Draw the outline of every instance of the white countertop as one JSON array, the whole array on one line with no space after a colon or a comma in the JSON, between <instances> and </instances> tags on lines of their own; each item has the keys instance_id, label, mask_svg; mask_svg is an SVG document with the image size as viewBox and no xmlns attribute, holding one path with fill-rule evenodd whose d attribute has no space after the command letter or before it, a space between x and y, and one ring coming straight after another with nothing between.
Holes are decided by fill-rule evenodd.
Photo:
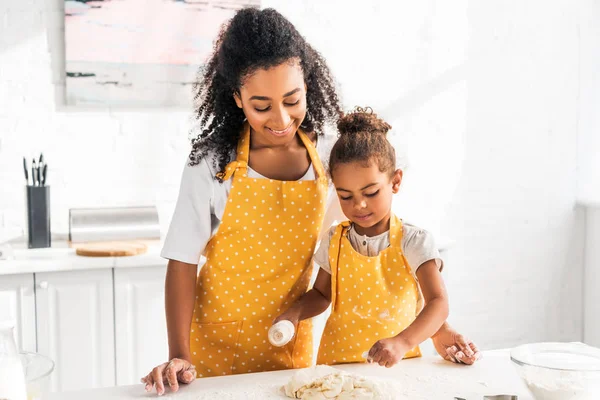
<instances>
[{"instance_id":1,"label":"white countertop","mask_svg":"<svg viewBox=\"0 0 600 400\"><path fill-rule=\"evenodd\" d=\"M405 360L391 369L369 364L348 364L335 367L356 374L366 376L383 383L385 387L397 389L396 399L451 400L456 396L471 400L481 400L484 395L505 394L518 395L520 400L533 399L511 363L507 349L501 351L484 352L484 357L473 366L458 365L445 361L438 357L427 357ZM281 388L297 370L285 370L283 371L257 373L198 379L188 386L183 386L178 393L173 394L168 390L162 398L185 400L234 399L286 399ZM44 400L95 400L114 399L118 400L152 398L157 398L156 394L146 393L142 384L129 386L50 394Z\"/></svg>"},{"instance_id":2,"label":"white countertop","mask_svg":"<svg viewBox=\"0 0 600 400\"><path fill-rule=\"evenodd\" d=\"M17 247L13 248L13 259L0 260L0 275L79 270L106 268L123 268L157 266L166 266L168 261L159 256L163 244L149 245L146 253L134 256L120 257L90 257L78 256L73 248L69 248L66 242L55 242L51 248L31 249Z\"/></svg>"},{"instance_id":3,"label":"white countertop","mask_svg":"<svg viewBox=\"0 0 600 400\"><path fill-rule=\"evenodd\" d=\"M0 259L0 275L65 271L111 268L129 268L155 266L166 266L168 261L159 256L162 249L162 242L150 245L147 252L138 256L115 257L90 257L78 256L73 248L69 248L66 241L54 241L51 248L29 249L22 244L12 246L13 255L11 259L4 260ZM452 241L448 240L438 241L438 249L442 252L452 246Z\"/></svg>"},{"instance_id":4,"label":"white countertop","mask_svg":"<svg viewBox=\"0 0 600 400\"><path fill-rule=\"evenodd\" d=\"M600 199L598 198L578 198L575 203L579 206L589 208L600 208Z\"/></svg>"}]
</instances>

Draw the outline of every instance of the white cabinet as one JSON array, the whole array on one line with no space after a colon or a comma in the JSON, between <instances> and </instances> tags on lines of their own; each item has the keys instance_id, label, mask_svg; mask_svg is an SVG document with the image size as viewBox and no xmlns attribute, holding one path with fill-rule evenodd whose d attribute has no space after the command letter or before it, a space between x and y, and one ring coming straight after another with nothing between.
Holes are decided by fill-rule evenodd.
<instances>
[{"instance_id":1,"label":"white cabinet","mask_svg":"<svg viewBox=\"0 0 600 400\"><path fill-rule=\"evenodd\" d=\"M36 289L37 340L38 352L49 357L55 361L55 370L52 375L51 386L52 391L61 391L115 386L114 306L113 297L113 269L100 269L95 270L39 273L35 273Z\"/></svg>"},{"instance_id":2,"label":"white cabinet","mask_svg":"<svg viewBox=\"0 0 600 400\"><path fill-rule=\"evenodd\" d=\"M13 275L0 276L0 321L7 320L15 321L15 335L18 348L25 351L36 352L36 336L35 305L34 282L33 274L17 274Z\"/></svg>"},{"instance_id":3,"label":"white cabinet","mask_svg":"<svg viewBox=\"0 0 600 400\"><path fill-rule=\"evenodd\" d=\"M119 268L114 270L115 312L116 366L117 385L126 385L138 383L141 377L149 373L151 369L161 363L167 361L168 353L167 333L164 306L164 290L166 266L157 266L141 268Z\"/></svg>"}]
</instances>

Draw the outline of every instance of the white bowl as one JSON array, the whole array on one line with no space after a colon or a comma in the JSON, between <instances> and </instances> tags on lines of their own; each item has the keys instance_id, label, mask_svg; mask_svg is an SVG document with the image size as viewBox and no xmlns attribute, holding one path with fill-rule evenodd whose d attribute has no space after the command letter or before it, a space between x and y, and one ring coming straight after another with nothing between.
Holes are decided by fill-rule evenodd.
<instances>
[{"instance_id":1,"label":"white bowl","mask_svg":"<svg viewBox=\"0 0 600 400\"><path fill-rule=\"evenodd\" d=\"M520 376L524 381L535 398L546 400L600 400L600 349L580 343L534 343L516 347L511 352L511 359L515 365Z\"/></svg>"},{"instance_id":2,"label":"white bowl","mask_svg":"<svg viewBox=\"0 0 600 400\"><path fill-rule=\"evenodd\" d=\"M18 355L20 355L24 370L27 390L28 400L38 400L43 399L44 395L49 392L50 386L50 375L54 369L54 362L49 358L36 353L22 352Z\"/></svg>"}]
</instances>

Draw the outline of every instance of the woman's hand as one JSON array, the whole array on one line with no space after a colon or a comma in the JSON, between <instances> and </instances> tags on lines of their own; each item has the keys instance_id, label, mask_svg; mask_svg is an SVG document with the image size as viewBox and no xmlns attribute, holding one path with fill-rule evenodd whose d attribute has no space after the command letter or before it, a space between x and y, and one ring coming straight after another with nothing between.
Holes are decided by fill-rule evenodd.
<instances>
[{"instance_id":1,"label":"woman's hand","mask_svg":"<svg viewBox=\"0 0 600 400\"><path fill-rule=\"evenodd\" d=\"M167 383L173 392L177 392L179 388L179 383L190 384L196 377L196 373L195 366L188 361L183 359L175 358L170 361L162 364L156 367L146 376L141 379L141 382L145 384L145 390L150 393L155 385L158 396L165 394L165 389L164 383Z\"/></svg>"},{"instance_id":2,"label":"woman's hand","mask_svg":"<svg viewBox=\"0 0 600 400\"><path fill-rule=\"evenodd\" d=\"M481 358L481 354L475 344L464 336L452 328L448 323L444 323L432 338L435 349L440 356L448 361L470 365L474 363Z\"/></svg>"}]
</instances>

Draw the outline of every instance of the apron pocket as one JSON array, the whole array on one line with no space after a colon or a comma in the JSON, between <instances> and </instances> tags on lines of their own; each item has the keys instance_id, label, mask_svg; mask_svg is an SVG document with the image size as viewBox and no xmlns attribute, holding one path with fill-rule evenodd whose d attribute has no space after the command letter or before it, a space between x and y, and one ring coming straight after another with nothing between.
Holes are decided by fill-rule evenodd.
<instances>
[{"instance_id":1,"label":"apron pocket","mask_svg":"<svg viewBox=\"0 0 600 400\"><path fill-rule=\"evenodd\" d=\"M191 338L191 348L194 359L199 360L195 363L200 376L213 376L228 375L232 374L232 370L241 328L241 321L233 321L235 322L215 323L192 323L194 331Z\"/></svg>"}]
</instances>

